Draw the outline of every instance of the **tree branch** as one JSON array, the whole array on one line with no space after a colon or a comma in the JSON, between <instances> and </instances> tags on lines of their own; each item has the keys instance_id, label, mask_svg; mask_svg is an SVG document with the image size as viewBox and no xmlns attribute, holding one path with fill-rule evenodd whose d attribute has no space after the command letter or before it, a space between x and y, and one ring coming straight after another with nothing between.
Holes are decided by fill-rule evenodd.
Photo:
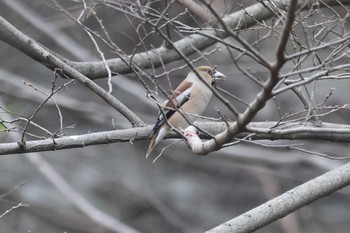
<instances>
[{"instance_id":1,"label":"tree branch","mask_svg":"<svg viewBox=\"0 0 350 233\"><path fill-rule=\"evenodd\" d=\"M94 82L62 61L56 57L52 55L43 53L47 60L50 64L55 66L60 69L69 77L74 79L78 81L91 90L103 99L107 103L115 109L120 113L127 119L128 119L132 126L140 126L144 125L144 122L132 111L110 93L105 90Z\"/></svg>"},{"instance_id":2,"label":"tree branch","mask_svg":"<svg viewBox=\"0 0 350 233\"><path fill-rule=\"evenodd\" d=\"M205 142L201 142L200 140L187 140L193 152L200 155L206 155L211 152L219 149L236 135L242 132L246 126L254 117L265 105L272 96L272 92L274 88L279 82L279 74L280 70L285 63L285 58L284 53L285 49L294 20L295 16L295 12L297 4L297 0L291 0L289 9L284 27L282 36L278 44L276 52L276 60L273 64L269 65L270 69L270 76L267 81L263 83L263 87L261 91L257 94L256 98L252 101L242 114L237 117L237 121L228 125L227 129L221 133L217 134L214 138ZM222 22L223 24L226 22Z\"/></svg>"},{"instance_id":3,"label":"tree branch","mask_svg":"<svg viewBox=\"0 0 350 233\"><path fill-rule=\"evenodd\" d=\"M237 217L210 230L206 233L244 233L253 232L293 212L298 209L311 203L340 189L349 185L350 183L350 162L342 166L324 174L297 187L263 204Z\"/></svg>"},{"instance_id":4,"label":"tree branch","mask_svg":"<svg viewBox=\"0 0 350 233\"><path fill-rule=\"evenodd\" d=\"M23 18L38 30L47 36L63 49L78 59L82 61L88 57L95 57L93 53L88 50L88 49L83 47L79 42L74 40L70 36L66 34L66 32L48 23L45 18L40 17L39 14L31 9L25 4L20 1L16 0L4 0L2 2Z\"/></svg>"},{"instance_id":5,"label":"tree branch","mask_svg":"<svg viewBox=\"0 0 350 233\"><path fill-rule=\"evenodd\" d=\"M117 73L124 74L133 72L133 70L129 63L125 64L125 60L131 60L135 64L146 69L149 68L156 68L182 58L177 52L164 46L162 46L156 49L132 55L126 58L121 59L119 58L106 60L107 65L113 73ZM262 22L275 16L274 12L267 8L262 3L258 3L238 11L224 17L223 20L228 27L237 30L248 28L254 25L258 22ZM4 18L0 17L0 40L12 46L51 69L55 68L48 64L34 51L28 47L23 33L17 30L13 30L13 26L7 22ZM211 40L208 36L196 35L190 35L174 43L177 48L185 55L189 56L195 53L199 50L203 50L216 43L216 40ZM106 67L103 61L89 62L74 62L61 57L63 61L84 75L92 79L99 78L104 78L108 76ZM327 0L320 2L316 0L310 0L309 5L318 2L322 7L323 2L329 5L335 5L341 3L346 5L350 4L350 0L343 0L339 1ZM224 38L228 36L228 33L210 30L209 34L219 38ZM32 39L32 43L35 43Z\"/></svg>"},{"instance_id":6,"label":"tree branch","mask_svg":"<svg viewBox=\"0 0 350 233\"><path fill-rule=\"evenodd\" d=\"M34 153L30 155L26 155L26 157L37 169L60 193L71 203L80 211L84 214L94 222L102 227L107 230L115 232L132 233L141 233L130 226L127 225L118 219L115 218L102 211L94 206L74 189L39 153Z\"/></svg>"},{"instance_id":7,"label":"tree branch","mask_svg":"<svg viewBox=\"0 0 350 233\"><path fill-rule=\"evenodd\" d=\"M117 130L85 134L77 136L67 136L59 138L55 138L31 141L26 141L26 148L21 148L16 142L10 143L0 143L0 155L48 151L60 150L74 148L80 148L93 145L106 144L122 142L132 142L147 139L150 132L153 126L149 125L144 127L137 127L129 129ZM315 125L311 123L306 124L303 122L284 124L276 128L277 122L254 122L247 125L246 130L235 137L241 139L246 138L248 134L252 140L283 140L281 139L296 140L306 139L315 140L323 140L341 142L350 142L350 126L346 125L327 123L323 123L320 125ZM194 125L213 135L217 134L225 130L227 126L222 122L218 123L208 122L198 122ZM180 139L183 137L174 133L166 137ZM204 135L203 138L210 139Z\"/></svg>"},{"instance_id":8,"label":"tree branch","mask_svg":"<svg viewBox=\"0 0 350 233\"><path fill-rule=\"evenodd\" d=\"M204 24L208 25L212 24L215 20L215 18L211 13L206 10L206 8L201 5L197 2L192 0L176 0L181 4L187 9L194 15L198 17L203 23Z\"/></svg>"},{"instance_id":9,"label":"tree branch","mask_svg":"<svg viewBox=\"0 0 350 233\"><path fill-rule=\"evenodd\" d=\"M40 153L33 153L31 154L25 154L25 156L48 181L64 196L68 201L93 222L106 230L115 232L136 233L140 232L119 220L104 212L99 209L93 205L79 193L60 175ZM13 135L8 135L12 140L16 137ZM0 105L3 105L2 101L0 99Z\"/></svg>"},{"instance_id":10,"label":"tree branch","mask_svg":"<svg viewBox=\"0 0 350 233\"><path fill-rule=\"evenodd\" d=\"M133 126L139 126L144 124L142 120L133 112L129 109L121 102L94 82L67 64L58 57L30 38L18 30L0 16L0 31L5 28L7 32L12 33L13 41L19 41L22 43L21 46L24 50L28 52L35 57L33 58L49 67L49 68L53 70L60 69L66 75L70 78L74 79L78 81L98 95L107 103L117 110L119 112L127 119L128 119ZM0 33L0 38L2 38L1 31Z\"/></svg>"},{"instance_id":11,"label":"tree branch","mask_svg":"<svg viewBox=\"0 0 350 233\"><path fill-rule=\"evenodd\" d=\"M167 48L166 46L162 46L156 49L136 54L124 59L119 58L106 60L106 62L111 71L115 73L129 73L133 71L129 63L125 64L125 59L130 60L137 65L146 69L158 67L171 62L178 60L182 58L175 50ZM0 40L12 46L51 69L55 68L42 57L39 53L28 46L28 37L18 30L8 22L4 18L0 17ZM224 22L231 28L237 30L249 27L256 24L257 21L267 20L273 16L272 12L259 3L224 17ZM190 35L174 43L177 49L187 56L195 53L199 50L203 50L216 43L216 41L204 36L198 35ZM108 75L104 61L90 62L73 62L63 58L59 58L82 74L92 79L97 78L106 78ZM209 34L212 34L220 38L228 36L224 33L220 33L214 30L210 30ZM36 44L34 40L30 39L31 43Z\"/></svg>"}]
</instances>

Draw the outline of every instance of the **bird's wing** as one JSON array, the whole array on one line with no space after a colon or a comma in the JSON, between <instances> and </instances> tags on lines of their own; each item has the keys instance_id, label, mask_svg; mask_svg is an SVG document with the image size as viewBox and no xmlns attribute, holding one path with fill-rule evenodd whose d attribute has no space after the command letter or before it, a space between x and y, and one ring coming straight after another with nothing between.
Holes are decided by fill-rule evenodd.
<instances>
[{"instance_id":1,"label":"bird's wing","mask_svg":"<svg viewBox=\"0 0 350 233\"><path fill-rule=\"evenodd\" d=\"M169 119L176 111L176 109L180 108L189 100L191 93L193 85L191 82L184 82L180 84L164 103L162 110L158 116L157 120L154 127L152 131L153 133L157 131L165 122L165 119Z\"/></svg>"}]
</instances>

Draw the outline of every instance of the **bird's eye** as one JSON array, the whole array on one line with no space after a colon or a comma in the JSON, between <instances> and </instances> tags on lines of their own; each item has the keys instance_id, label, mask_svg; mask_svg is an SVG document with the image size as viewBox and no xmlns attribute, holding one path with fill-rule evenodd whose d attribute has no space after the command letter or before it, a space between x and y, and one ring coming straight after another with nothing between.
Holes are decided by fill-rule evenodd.
<instances>
[{"instance_id":1,"label":"bird's eye","mask_svg":"<svg viewBox=\"0 0 350 233\"><path fill-rule=\"evenodd\" d=\"M208 71L207 69L207 73L211 76L213 75L213 71L209 69Z\"/></svg>"}]
</instances>

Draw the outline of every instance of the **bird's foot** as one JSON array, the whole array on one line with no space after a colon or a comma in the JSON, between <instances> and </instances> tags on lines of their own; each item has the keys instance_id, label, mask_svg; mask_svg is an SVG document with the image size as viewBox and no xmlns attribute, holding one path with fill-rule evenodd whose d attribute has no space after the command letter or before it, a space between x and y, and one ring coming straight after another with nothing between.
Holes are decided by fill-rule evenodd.
<instances>
[{"instance_id":1,"label":"bird's foot","mask_svg":"<svg viewBox=\"0 0 350 233\"><path fill-rule=\"evenodd\" d=\"M182 134L186 137L193 137L198 136L195 131L194 131L190 129L191 130L186 129L185 130L181 130Z\"/></svg>"}]
</instances>

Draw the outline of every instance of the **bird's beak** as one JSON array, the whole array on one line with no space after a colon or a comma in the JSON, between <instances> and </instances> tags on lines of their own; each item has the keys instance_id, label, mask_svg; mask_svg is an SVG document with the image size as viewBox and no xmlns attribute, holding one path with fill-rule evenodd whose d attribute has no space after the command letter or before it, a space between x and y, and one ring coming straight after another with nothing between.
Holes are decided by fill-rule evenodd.
<instances>
[{"instance_id":1,"label":"bird's beak","mask_svg":"<svg viewBox=\"0 0 350 233\"><path fill-rule=\"evenodd\" d=\"M226 80L227 78L225 75L218 71L215 71L214 75L213 73L213 78L216 80Z\"/></svg>"}]
</instances>

